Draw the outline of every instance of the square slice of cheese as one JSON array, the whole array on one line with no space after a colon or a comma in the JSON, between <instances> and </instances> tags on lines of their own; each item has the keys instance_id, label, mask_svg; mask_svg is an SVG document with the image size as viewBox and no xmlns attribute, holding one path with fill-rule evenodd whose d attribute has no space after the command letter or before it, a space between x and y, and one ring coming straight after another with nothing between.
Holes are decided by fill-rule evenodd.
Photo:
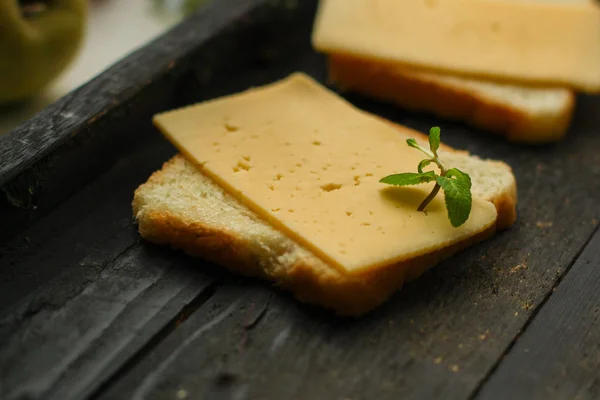
<instances>
[{"instance_id":1,"label":"square slice of cheese","mask_svg":"<svg viewBox=\"0 0 600 400\"><path fill-rule=\"evenodd\" d=\"M520 81L531 84L568 86L586 92L600 92L600 7L592 2L578 2L574 3L504 0L321 0L315 23L312 41L317 50L330 54L345 54L367 59L400 64L442 72L500 80Z\"/></svg>"},{"instance_id":2,"label":"square slice of cheese","mask_svg":"<svg viewBox=\"0 0 600 400\"><path fill-rule=\"evenodd\" d=\"M495 207L489 202L474 197L470 219L462 226L454 229L449 222L442 194L438 195L423 213L415 210L432 188L434 183L407 188L392 187L379 183L379 179L392 173L414 171L422 157L418 151L407 146L406 141L412 132L403 135L386 123L357 109L304 74L294 74L284 80L262 87L155 116L154 122L172 143L208 176L283 233L303 245L325 261L347 273L360 273L428 253L464 240L493 226L497 216Z\"/></svg>"}]
</instances>

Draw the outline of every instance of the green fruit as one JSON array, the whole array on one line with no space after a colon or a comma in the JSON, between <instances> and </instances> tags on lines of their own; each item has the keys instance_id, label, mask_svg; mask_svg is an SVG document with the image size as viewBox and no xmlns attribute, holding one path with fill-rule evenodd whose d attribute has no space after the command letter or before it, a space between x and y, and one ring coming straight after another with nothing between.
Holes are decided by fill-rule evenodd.
<instances>
[{"instance_id":1,"label":"green fruit","mask_svg":"<svg viewBox=\"0 0 600 400\"><path fill-rule=\"evenodd\" d=\"M182 9L184 13L189 14L196 11L198 9L208 1L206 0L186 0L182 6Z\"/></svg>"},{"instance_id":2,"label":"green fruit","mask_svg":"<svg viewBox=\"0 0 600 400\"><path fill-rule=\"evenodd\" d=\"M28 99L43 89L61 73L75 58L84 34L88 0L0 0L0 104L4 104Z\"/></svg>"},{"instance_id":3,"label":"green fruit","mask_svg":"<svg viewBox=\"0 0 600 400\"><path fill-rule=\"evenodd\" d=\"M155 10L162 14L169 14L179 16L184 16L190 14L194 12L210 0L153 0L153 5Z\"/></svg>"}]
</instances>

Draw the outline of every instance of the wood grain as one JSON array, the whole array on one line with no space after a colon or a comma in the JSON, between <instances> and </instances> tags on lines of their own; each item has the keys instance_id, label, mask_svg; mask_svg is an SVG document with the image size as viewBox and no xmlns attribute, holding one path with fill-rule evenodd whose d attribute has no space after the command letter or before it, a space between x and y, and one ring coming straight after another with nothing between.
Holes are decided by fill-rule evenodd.
<instances>
[{"instance_id":1,"label":"wood grain","mask_svg":"<svg viewBox=\"0 0 600 400\"><path fill-rule=\"evenodd\" d=\"M600 383L599 379L600 359L600 349L598 340L600 333L600 232L597 232L564 279L552 293L547 303L535 317L529 327L521 336L487 383L483 387L476 399L503 399L520 397L530 399L600 399Z\"/></svg>"},{"instance_id":2,"label":"wood grain","mask_svg":"<svg viewBox=\"0 0 600 400\"><path fill-rule=\"evenodd\" d=\"M3 311L0 320L0 399L36 398L51 399L83 398L96 390L161 332L174 329L176 320L183 317L190 304L198 303L212 286L215 279L191 268L192 261L176 256L167 251L141 245L132 222L130 203L133 189L173 151L156 139L147 148L118 163L99 180L41 221L36 229L15 240L27 246L8 246L0 263L0 297Z\"/></svg>"},{"instance_id":3,"label":"wood grain","mask_svg":"<svg viewBox=\"0 0 600 400\"><path fill-rule=\"evenodd\" d=\"M70 265L76 264L92 252L104 255L106 262L137 240L133 232L133 217L130 203L135 189L152 171L161 165L165 157L171 156L175 152L157 138L152 142L147 142L147 147L131 154L126 158L117 163L92 185L88 186L64 203L54 212L48 215L0 248L0 310L10 306L63 272ZM116 240L124 232L130 235ZM112 248L114 240L121 248Z\"/></svg>"},{"instance_id":4,"label":"wood grain","mask_svg":"<svg viewBox=\"0 0 600 400\"><path fill-rule=\"evenodd\" d=\"M141 349L155 335L169 324L175 322L179 313L211 284L211 280L200 275L192 276L187 272L172 267L173 257L158 257L142 248L136 247L125 252L107 268L102 269L91 283L78 281L82 289L72 297L60 299L65 303L56 308L49 307L37 295L33 300L36 313L31 315L31 302L25 312L26 320L15 323L0 347L0 365L2 369L3 399L32 398L55 399L76 398L91 393ZM56 297L56 291L63 285L73 284L73 280L62 276L52 287L52 292L45 295ZM93 254L82 262L96 262Z\"/></svg>"}]
</instances>

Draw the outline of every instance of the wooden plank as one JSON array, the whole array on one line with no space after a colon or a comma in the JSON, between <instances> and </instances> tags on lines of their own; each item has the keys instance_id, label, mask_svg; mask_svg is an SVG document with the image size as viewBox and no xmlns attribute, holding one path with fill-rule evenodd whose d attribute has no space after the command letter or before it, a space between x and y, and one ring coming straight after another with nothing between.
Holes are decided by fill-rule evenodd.
<instances>
[{"instance_id":1,"label":"wooden plank","mask_svg":"<svg viewBox=\"0 0 600 400\"><path fill-rule=\"evenodd\" d=\"M181 398L290 399L318 398L383 399L467 399L474 393L584 246L595 229L600 215L600 179L599 156L600 136L593 133L600 129L600 98L582 100L568 140L560 145L541 148L518 147L460 125L432 119L427 116L406 113L359 98L351 99L362 107L423 130L434 123L442 126L445 141L462 148L468 148L482 155L501 158L513 165L520 185L519 221L513 228L448 260L407 287L379 310L359 320L343 320L293 301L287 294L278 292L268 301L271 291L266 284L228 284L219 288L211 301L177 329L136 365L119 377L98 396L102 399ZM312 63L302 60L299 64L313 66L321 60L313 59ZM241 307L232 305L242 295Z\"/></svg>"},{"instance_id":2,"label":"wooden plank","mask_svg":"<svg viewBox=\"0 0 600 400\"><path fill-rule=\"evenodd\" d=\"M76 279L83 289L72 297L61 299L64 303L58 308L41 307L32 315L22 308L8 318L19 319L4 336L0 349L2 399L32 398L55 399L80 398L92 392L121 367L158 333L170 324L174 327L181 312L197 298L201 300L205 291L213 281L200 273L193 273L189 267L172 267L175 260L171 255L142 246L135 246L126 251L107 267L99 270L91 283ZM63 287L73 285L73 278L63 276L44 290L43 296L59 296ZM97 263L96 255L92 254L83 261L84 265ZM36 294L30 301L39 301Z\"/></svg>"},{"instance_id":3,"label":"wooden plank","mask_svg":"<svg viewBox=\"0 0 600 400\"><path fill-rule=\"evenodd\" d=\"M600 399L600 290L600 230L594 236L564 279L552 293L547 303L535 317L527 330L523 333L475 399L508 399L512 398L543 399Z\"/></svg>"},{"instance_id":4,"label":"wooden plank","mask_svg":"<svg viewBox=\"0 0 600 400\"><path fill-rule=\"evenodd\" d=\"M118 163L100 179L64 204L3 250L0 262L0 295L2 307L0 322L0 399L29 398L57 399L82 398L98 388L161 332L174 328L175 321L202 301L213 281L190 267L191 261L176 257L162 249L140 245L131 214L131 201L134 189L174 151L163 140L146 141L144 147Z\"/></svg>"},{"instance_id":5,"label":"wooden plank","mask_svg":"<svg viewBox=\"0 0 600 400\"><path fill-rule=\"evenodd\" d=\"M148 177L150 173L161 165L174 151L166 146L160 138L154 138L136 152L119 162L100 179L67 201L62 206L4 246L0 247L0 312L58 275L67 267L74 265L92 251L99 251L110 246L106 242L123 230L131 229L133 224L131 202L135 188ZM135 236L130 234L121 244L125 248L135 242ZM118 254L118 249L112 249L106 255L105 261Z\"/></svg>"},{"instance_id":6,"label":"wooden plank","mask_svg":"<svg viewBox=\"0 0 600 400\"><path fill-rule=\"evenodd\" d=\"M208 393L214 383L224 383L226 387L229 381L236 380L235 371L224 371L223 366L229 363L229 359L242 355L253 338L249 335L256 326L264 326L261 322L267 313L271 314L272 309L269 305L274 293L259 285L252 286L245 282L235 284L230 280L230 284L218 289L202 308L197 311L175 331L160 344L160 349L152 353L134 368L140 379L121 381L98 398L122 399L169 398L222 398L223 393ZM190 385L183 384L182 379L176 379L176 385L167 385L163 388L166 374L170 375L174 367L180 364L184 359L187 364L184 381L194 381L196 387L201 391L193 391ZM271 359L267 352L268 348L261 348L263 360ZM201 356L198 358L187 358L190 353ZM286 359L281 357L279 365L286 363ZM295 310L294 303L286 304Z\"/></svg>"}]
</instances>

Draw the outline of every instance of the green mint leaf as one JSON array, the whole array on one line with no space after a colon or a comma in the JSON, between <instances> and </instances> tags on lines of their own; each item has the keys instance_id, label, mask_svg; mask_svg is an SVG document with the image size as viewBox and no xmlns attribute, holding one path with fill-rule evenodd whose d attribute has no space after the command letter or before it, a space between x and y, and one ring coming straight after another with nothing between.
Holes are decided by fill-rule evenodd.
<instances>
[{"instance_id":1,"label":"green mint leaf","mask_svg":"<svg viewBox=\"0 0 600 400\"><path fill-rule=\"evenodd\" d=\"M431 182L436 180L435 172L431 171L426 173L405 173L390 175L386 177L381 179L379 182L396 186L405 186L416 185Z\"/></svg>"},{"instance_id":2,"label":"green mint leaf","mask_svg":"<svg viewBox=\"0 0 600 400\"><path fill-rule=\"evenodd\" d=\"M468 187L469 191L471 189L472 183L469 175L463 172L456 168L450 168L446 173L446 177L451 178L455 178L461 181L464 185Z\"/></svg>"},{"instance_id":3,"label":"green mint leaf","mask_svg":"<svg viewBox=\"0 0 600 400\"><path fill-rule=\"evenodd\" d=\"M431 192L418 207L417 211L424 211L427 206L437 195L440 189L444 189L445 202L450 222L455 228L463 225L469 218L472 206L471 179L468 175L457 169L453 168L448 170L439 158L437 152L441 144L440 134L440 127L432 127L429 132L429 150L423 147L413 138L406 140L408 146L417 149L429 158L421 160L417 167L418 173L405 173L390 175L380 180L379 182L397 186L403 186L416 185L435 181L436 185ZM433 163L441 170L439 176L433 171L424 172L424 168Z\"/></svg>"},{"instance_id":4,"label":"green mint leaf","mask_svg":"<svg viewBox=\"0 0 600 400\"><path fill-rule=\"evenodd\" d=\"M408 146L412 147L420 151L424 154L429 157L433 160L436 156L430 151L418 144L418 142L414 139L407 139L407 142Z\"/></svg>"},{"instance_id":5,"label":"green mint leaf","mask_svg":"<svg viewBox=\"0 0 600 400\"><path fill-rule=\"evenodd\" d=\"M422 169L426 167L433 162L433 160L429 159L425 159L421 161L418 166L418 172L420 173L424 173Z\"/></svg>"},{"instance_id":6,"label":"green mint leaf","mask_svg":"<svg viewBox=\"0 0 600 400\"><path fill-rule=\"evenodd\" d=\"M441 134L440 128L438 127L433 127L430 129L429 136L429 141L430 147L432 152L437 156L437 151L439 148L441 140L440 138Z\"/></svg>"},{"instance_id":7,"label":"green mint leaf","mask_svg":"<svg viewBox=\"0 0 600 400\"><path fill-rule=\"evenodd\" d=\"M469 217L471 210L472 203L471 186L471 181L469 176L456 169L452 169L447 172L445 177L440 176L436 178L436 182L444 189L445 202L448 213L448 216L452 226L457 227L465 223Z\"/></svg>"},{"instance_id":8,"label":"green mint leaf","mask_svg":"<svg viewBox=\"0 0 600 400\"><path fill-rule=\"evenodd\" d=\"M418 149L421 149L421 146L417 143L415 139L409 138L411 139L407 139L407 142L406 140L408 146Z\"/></svg>"}]
</instances>

